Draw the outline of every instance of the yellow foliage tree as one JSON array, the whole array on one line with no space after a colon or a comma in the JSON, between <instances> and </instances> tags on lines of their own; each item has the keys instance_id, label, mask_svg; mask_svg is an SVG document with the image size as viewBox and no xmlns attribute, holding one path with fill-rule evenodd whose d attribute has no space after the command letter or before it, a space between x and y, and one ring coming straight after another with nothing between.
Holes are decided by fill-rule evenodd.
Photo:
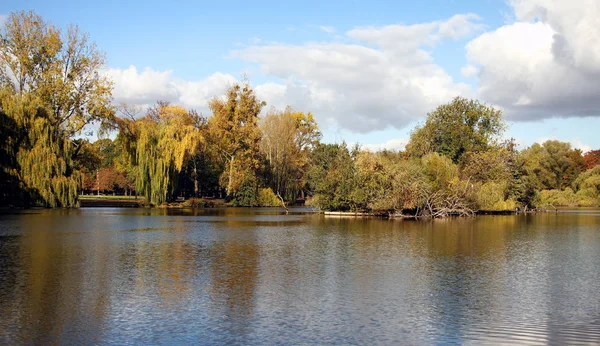
<instances>
[{"instance_id":1,"label":"yellow foliage tree","mask_svg":"<svg viewBox=\"0 0 600 346\"><path fill-rule=\"evenodd\" d=\"M225 186L228 194L233 195L244 181L245 175L253 174L260 165L260 156L259 145L261 134L258 125L258 117L265 103L257 98L249 83L245 82L229 87L225 99L216 97L210 101L209 106L213 115L208 121L208 138L211 149L219 155L224 163L225 169L221 177L221 185Z\"/></svg>"},{"instance_id":2,"label":"yellow foliage tree","mask_svg":"<svg viewBox=\"0 0 600 346\"><path fill-rule=\"evenodd\" d=\"M77 26L70 26L65 33L32 12L23 11L10 14L0 35L0 112L7 121L1 130L5 138L9 132L11 137L2 140L10 149L11 154L15 159L15 164L5 169L20 182L19 190L23 191L30 204L40 204L52 207L74 206L77 202L77 192L81 177L73 164L74 147L70 138L82 132L85 126L94 121L106 122L112 118L113 110L110 104L112 85L106 78L99 75L98 70L104 65L104 55L98 51L87 35L80 32ZM12 129L6 127L9 123Z\"/></svg>"},{"instance_id":3,"label":"yellow foliage tree","mask_svg":"<svg viewBox=\"0 0 600 346\"><path fill-rule=\"evenodd\" d=\"M277 194L291 200L295 199L306 183L310 151L319 140L321 136L316 123L311 113L295 112L288 106L284 111L270 110L260 123L260 128L263 135L260 144L261 149L269 164L271 176L270 184Z\"/></svg>"}]
</instances>

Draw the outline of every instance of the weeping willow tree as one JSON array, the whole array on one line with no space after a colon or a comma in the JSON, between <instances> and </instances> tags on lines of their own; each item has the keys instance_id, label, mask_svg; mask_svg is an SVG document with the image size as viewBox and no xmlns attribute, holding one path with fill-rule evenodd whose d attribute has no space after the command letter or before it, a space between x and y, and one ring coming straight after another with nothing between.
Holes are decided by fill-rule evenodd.
<instances>
[{"instance_id":1,"label":"weeping willow tree","mask_svg":"<svg viewBox=\"0 0 600 346\"><path fill-rule=\"evenodd\" d=\"M171 105L165 102L158 102L156 106L150 108L146 116L138 119L131 118L119 120L120 131L118 139L122 146L135 173L136 189L144 194L147 200L155 204L159 204L168 200L175 191L179 173L190 158L200 149L204 142L199 126L200 118L196 112L187 110L182 107Z\"/></svg>"},{"instance_id":2,"label":"weeping willow tree","mask_svg":"<svg viewBox=\"0 0 600 346\"><path fill-rule=\"evenodd\" d=\"M73 150L70 138L63 136L56 136L48 119L47 111L37 99L32 99L28 96L21 97L6 98L2 105L7 114L15 116L17 128L21 129L20 133L27 132L19 141L18 146L13 153L16 165L5 167L10 175L17 178L19 190L23 191L18 197L27 205L41 204L50 207L76 206L80 176L78 171L72 169L72 159L69 153Z\"/></svg>"},{"instance_id":3,"label":"weeping willow tree","mask_svg":"<svg viewBox=\"0 0 600 346\"><path fill-rule=\"evenodd\" d=\"M17 12L10 14L0 35L0 112L2 116L2 139L3 151L11 163L3 167L3 174L10 176L16 184L1 192L5 199L22 199L25 203L55 207L68 207L77 205L77 194L80 183L80 174L73 166L73 157L77 154L71 138L82 132L85 126L95 121L108 121L114 113L110 105L112 84L96 72L104 65L104 57L96 48L95 44L75 26L70 26L65 33L32 12Z\"/></svg>"}]
</instances>

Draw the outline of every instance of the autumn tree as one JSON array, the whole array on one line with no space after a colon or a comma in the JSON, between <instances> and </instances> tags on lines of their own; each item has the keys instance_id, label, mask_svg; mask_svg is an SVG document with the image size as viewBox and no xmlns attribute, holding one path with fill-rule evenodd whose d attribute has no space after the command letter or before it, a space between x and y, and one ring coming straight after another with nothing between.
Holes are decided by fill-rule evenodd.
<instances>
[{"instance_id":1,"label":"autumn tree","mask_svg":"<svg viewBox=\"0 0 600 346\"><path fill-rule=\"evenodd\" d=\"M295 112L289 107L282 111L272 110L260 121L260 127L262 134L260 145L263 154L268 161L270 174L269 184L277 194L288 200L295 200L299 192L303 192L309 163L309 155L311 150L319 141L321 136L316 123L311 113Z\"/></svg>"},{"instance_id":2,"label":"autumn tree","mask_svg":"<svg viewBox=\"0 0 600 346\"><path fill-rule=\"evenodd\" d=\"M104 56L89 39L88 35L81 32L77 26L70 26L65 33L35 13L22 11L10 14L0 34L0 113L10 121L4 123L13 129L2 129L2 133L10 133L11 137L6 142L14 158L14 165L10 169L10 175L16 178L30 203L54 206L76 206L80 175L73 162L74 145L71 140L93 121L108 121L114 113L111 104L111 84L106 78L99 75L98 71L104 64Z\"/></svg>"},{"instance_id":3,"label":"autumn tree","mask_svg":"<svg viewBox=\"0 0 600 346\"><path fill-rule=\"evenodd\" d=\"M420 157L428 153L435 152L450 158L454 163L458 163L464 154L470 152L485 151L498 139L506 127L500 111L478 101L457 97L450 103L440 106L428 115L425 124L412 132L410 140L406 147L407 153L415 157Z\"/></svg>"},{"instance_id":4,"label":"autumn tree","mask_svg":"<svg viewBox=\"0 0 600 346\"><path fill-rule=\"evenodd\" d=\"M259 146L261 135L258 125L258 117L265 103L257 98L254 91L248 82L244 82L229 87L224 98L216 97L210 101L209 106L213 114L208 121L208 143L213 151L220 156L224 169L220 179L221 183L226 189L228 195L233 196L237 191L243 182L249 179L246 175L255 175L257 170L260 166L260 151Z\"/></svg>"},{"instance_id":5,"label":"autumn tree","mask_svg":"<svg viewBox=\"0 0 600 346\"><path fill-rule=\"evenodd\" d=\"M593 168L598 165L600 165L600 150L590 150L583 155L583 157L585 164L585 169L589 169Z\"/></svg>"}]
</instances>

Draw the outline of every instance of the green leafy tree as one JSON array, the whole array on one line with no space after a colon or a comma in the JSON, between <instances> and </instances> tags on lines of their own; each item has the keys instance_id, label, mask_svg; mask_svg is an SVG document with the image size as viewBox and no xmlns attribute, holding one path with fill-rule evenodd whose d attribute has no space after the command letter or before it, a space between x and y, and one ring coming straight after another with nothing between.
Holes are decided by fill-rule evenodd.
<instances>
[{"instance_id":1,"label":"green leafy tree","mask_svg":"<svg viewBox=\"0 0 600 346\"><path fill-rule=\"evenodd\" d=\"M356 158L357 180L353 194L354 198L362 202L366 209L377 213L384 212L392 214L408 209L416 209L419 205L419 193L428 182L419 161L404 159L401 154L385 151L374 153L367 151L361 151Z\"/></svg>"},{"instance_id":2,"label":"green leafy tree","mask_svg":"<svg viewBox=\"0 0 600 346\"><path fill-rule=\"evenodd\" d=\"M259 206L259 184L256 176L249 172L243 175L243 179L240 184L233 196L232 203L235 206L252 207Z\"/></svg>"},{"instance_id":3,"label":"green leafy tree","mask_svg":"<svg viewBox=\"0 0 600 346\"><path fill-rule=\"evenodd\" d=\"M78 139L73 142L76 148L74 155L74 166L79 169L81 176L81 190L90 191L97 187L97 173L102 166L102 154L97 147L85 139Z\"/></svg>"},{"instance_id":4,"label":"green leafy tree","mask_svg":"<svg viewBox=\"0 0 600 346\"><path fill-rule=\"evenodd\" d=\"M311 155L312 166L309 173L309 185L314 195L312 203L325 210L355 210L359 208L361 203L352 198L354 192L356 181L356 173L353 156L345 143L340 144L318 144L313 151Z\"/></svg>"},{"instance_id":5,"label":"green leafy tree","mask_svg":"<svg viewBox=\"0 0 600 346\"><path fill-rule=\"evenodd\" d=\"M106 167L113 166L116 158L118 154L118 150L116 145L114 141L109 138L100 138L91 144L95 147L100 154L101 158L101 166Z\"/></svg>"},{"instance_id":6,"label":"green leafy tree","mask_svg":"<svg viewBox=\"0 0 600 346\"><path fill-rule=\"evenodd\" d=\"M570 143L553 140L545 141L542 145L536 143L522 152L524 165L528 175L533 179L533 184L537 190L552 189L562 190L570 186L580 173L585 164L580 150L576 149L572 149Z\"/></svg>"},{"instance_id":7,"label":"green leafy tree","mask_svg":"<svg viewBox=\"0 0 600 346\"><path fill-rule=\"evenodd\" d=\"M421 163L425 174L428 178L428 183L421 186L419 190L419 210L418 214L431 217L443 217L451 215L460 215L471 216L477 209L474 185L468 180L461 180L459 176L459 168L447 157L434 152L427 154L421 158Z\"/></svg>"},{"instance_id":8,"label":"green leafy tree","mask_svg":"<svg viewBox=\"0 0 600 346\"><path fill-rule=\"evenodd\" d=\"M600 206L600 164L590 169L586 170L585 172L581 173L573 183L573 186L577 192L578 201L580 205L591 206L596 207Z\"/></svg>"},{"instance_id":9,"label":"green leafy tree","mask_svg":"<svg viewBox=\"0 0 600 346\"><path fill-rule=\"evenodd\" d=\"M483 151L487 150L500 136L506 127L501 115L501 111L474 100L457 97L450 103L440 106L428 115L424 125L415 129L406 148L408 154L415 157L420 157L431 152L436 152L449 158L457 164L465 153Z\"/></svg>"}]
</instances>

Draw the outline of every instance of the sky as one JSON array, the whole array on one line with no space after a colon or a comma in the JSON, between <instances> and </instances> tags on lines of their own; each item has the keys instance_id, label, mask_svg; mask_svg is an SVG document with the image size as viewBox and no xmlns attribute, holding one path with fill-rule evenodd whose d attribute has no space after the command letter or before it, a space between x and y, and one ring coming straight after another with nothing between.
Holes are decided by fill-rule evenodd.
<instances>
[{"instance_id":1,"label":"sky","mask_svg":"<svg viewBox=\"0 0 600 346\"><path fill-rule=\"evenodd\" d=\"M282 109L289 104L294 110L314 113L326 142L360 143L366 149L403 149L414 128L425 121L428 112L458 96L476 99L502 110L509 127L503 137L514 139L523 147L550 139L567 141L584 151L600 148L600 4L598 0L483 0L365 1L361 0L247 1L99 1L95 2L34 0L3 0L0 4L0 26L10 11L33 10L59 27L78 24L106 55L106 65L102 72L114 80L113 102L147 106L161 99L195 109L209 117L207 102L214 96L222 95L226 87L246 76L267 106Z\"/></svg>"}]
</instances>

